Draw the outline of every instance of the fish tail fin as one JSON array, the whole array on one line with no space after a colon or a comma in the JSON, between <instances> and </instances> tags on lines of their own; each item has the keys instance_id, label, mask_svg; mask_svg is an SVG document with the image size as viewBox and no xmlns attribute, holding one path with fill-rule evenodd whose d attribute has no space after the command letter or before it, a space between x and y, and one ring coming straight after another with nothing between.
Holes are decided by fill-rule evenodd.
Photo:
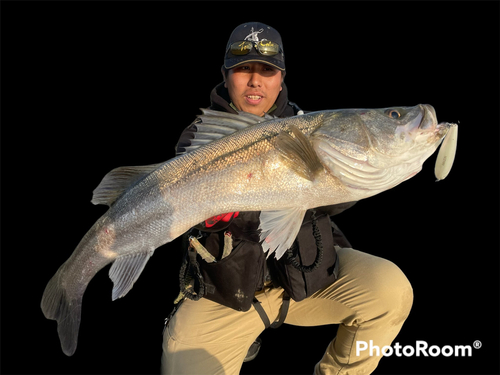
<instances>
[{"instance_id":1,"label":"fish tail fin","mask_svg":"<svg viewBox=\"0 0 500 375\"><path fill-rule=\"evenodd\" d=\"M68 292L64 287L62 280L63 272L61 267L48 283L44 292L41 303L41 308L44 314L47 319L56 320L58 325L58 332L63 352L68 356L73 355L76 350L77 344L79 327L81 318L81 310L83 294L84 290L76 296L70 296Z\"/></svg>"}]
</instances>

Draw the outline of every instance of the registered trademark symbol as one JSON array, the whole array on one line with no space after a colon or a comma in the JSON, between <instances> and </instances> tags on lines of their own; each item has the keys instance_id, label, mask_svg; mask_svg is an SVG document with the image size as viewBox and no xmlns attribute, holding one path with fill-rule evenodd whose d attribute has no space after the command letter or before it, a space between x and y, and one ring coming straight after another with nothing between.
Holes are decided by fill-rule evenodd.
<instances>
[{"instance_id":1,"label":"registered trademark symbol","mask_svg":"<svg viewBox=\"0 0 500 375\"><path fill-rule=\"evenodd\" d=\"M475 342L474 340L473 347L476 349L478 349L482 347L482 345L481 341L477 340Z\"/></svg>"}]
</instances>

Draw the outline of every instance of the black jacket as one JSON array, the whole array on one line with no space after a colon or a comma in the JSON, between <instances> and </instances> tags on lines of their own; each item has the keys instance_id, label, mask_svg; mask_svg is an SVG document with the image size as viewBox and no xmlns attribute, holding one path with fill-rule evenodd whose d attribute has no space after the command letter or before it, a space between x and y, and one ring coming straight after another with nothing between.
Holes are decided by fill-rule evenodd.
<instances>
[{"instance_id":1,"label":"black jacket","mask_svg":"<svg viewBox=\"0 0 500 375\"><path fill-rule=\"evenodd\" d=\"M266 262L265 256L260 245L259 233L258 229L260 212L240 212L238 216L227 222L220 221L208 229L203 222L191 230L190 235L194 233L205 247L216 259L220 260L224 243L224 232L231 232L233 249L230 256L219 262L208 264L198 257L199 265L206 283L205 297L238 310L247 310L241 307L240 302L247 306L255 291L262 289L265 283L272 281L275 285L282 285L288 281L278 280L274 272L268 272L269 260ZM316 209L316 216L327 223L327 228L333 228L333 238L329 243L328 252L335 252L332 245L331 241L341 247L350 247L349 242L335 224L330 221L329 217L337 214L352 206L355 202L329 206ZM290 117L296 115L301 110L298 106L288 100L287 88L283 83L283 88L275 103L276 107L269 113L277 117ZM230 101L227 89L221 83L211 91L211 109L233 113L238 113L230 105ZM196 131L196 120L182 132L177 147L177 152L183 152L185 147L190 145L190 141ZM302 243L308 243L306 238L314 236L309 226L305 228L304 223L298 237L303 238ZM234 295L245 295L244 302L235 300ZM310 210L305 216L304 222L310 221L311 215ZM316 247L310 250L313 260L316 253ZM331 235L332 229L328 229L326 236ZM309 290L308 295L313 293ZM284 273L289 274L285 269Z\"/></svg>"}]
</instances>

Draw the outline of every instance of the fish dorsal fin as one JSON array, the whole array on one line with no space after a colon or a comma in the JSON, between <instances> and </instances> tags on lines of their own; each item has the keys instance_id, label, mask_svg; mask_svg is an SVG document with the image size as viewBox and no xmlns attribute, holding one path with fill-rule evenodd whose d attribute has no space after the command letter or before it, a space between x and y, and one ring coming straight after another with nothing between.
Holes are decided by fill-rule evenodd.
<instances>
[{"instance_id":1,"label":"fish dorsal fin","mask_svg":"<svg viewBox=\"0 0 500 375\"><path fill-rule=\"evenodd\" d=\"M133 285L142 272L147 262L152 255L154 251L147 252L138 252L134 254L121 256L116 259L109 270L109 276L114 285L112 293L112 299L113 301L124 296L132 289Z\"/></svg>"},{"instance_id":2,"label":"fish dorsal fin","mask_svg":"<svg viewBox=\"0 0 500 375\"><path fill-rule=\"evenodd\" d=\"M198 116L195 123L197 131L193 133L194 137L191 141L191 145L186 147L184 152L177 153L181 154L190 152L204 145L234 133L235 132L256 124L268 121L276 117L266 114L265 117L260 117L256 115L245 112L239 112L239 114L235 114L213 110L206 108L208 109L200 109L204 113Z\"/></svg>"},{"instance_id":3,"label":"fish dorsal fin","mask_svg":"<svg viewBox=\"0 0 500 375\"><path fill-rule=\"evenodd\" d=\"M261 230L260 239L262 242L262 247L264 252L269 250L268 257L274 252L276 259L280 259L287 249L291 247L296 238L301 227L306 210L296 207L288 209L272 211L262 211L260 215L260 224L259 229Z\"/></svg>"},{"instance_id":4,"label":"fish dorsal fin","mask_svg":"<svg viewBox=\"0 0 500 375\"><path fill-rule=\"evenodd\" d=\"M324 169L317 154L308 138L295 126L291 126L291 132L293 136L287 132L284 131L279 134L276 141L276 147L281 152L281 156L290 163L290 168L294 170L297 174L306 179L313 181L317 173L318 173Z\"/></svg>"},{"instance_id":5,"label":"fish dorsal fin","mask_svg":"<svg viewBox=\"0 0 500 375\"><path fill-rule=\"evenodd\" d=\"M96 205L101 204L111 206L119 196L123 194L129 187L141 180L161 165L162 163L158 164L143 166L131 166L121 167L114 169L107 174L105 176L99 185L93 192L93 197L91 202Z\"/></svg>"}]
</instances>

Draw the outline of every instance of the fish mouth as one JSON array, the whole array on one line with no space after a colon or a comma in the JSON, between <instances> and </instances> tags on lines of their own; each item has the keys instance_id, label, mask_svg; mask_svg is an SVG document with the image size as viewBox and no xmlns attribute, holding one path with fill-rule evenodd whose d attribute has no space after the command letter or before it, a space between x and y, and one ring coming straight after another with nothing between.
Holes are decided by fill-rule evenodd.
<instances>
[{"instance_id":1,"label":"fish mouth","mask_svg":"<svg viewBox=\"0 0 500 375\"><path fill-rule=\"evenodd\" d=\"M405 124L397 125L395 132L395 136L407 142L414 142L421 137L429 137L429 135L437 131L437 127L438 125L436 113L433 107L427 104L419 104L411 110L415 113L415 117Z\"/></svg>"},{"instance_id":2,"label":"fish mouth","mask_svg":"<svg viewBox=\"0 0 500 375\"><path fill-rule=\"evenodd\" d=\"M429 134L429 132L436 137L430 137L436 141L441 141L447 133L450 127L450 124L446 122L438 123L437 118L436 112L433 106L426 104L420 104L419 106L422 110L423 115L417 128L416 129L420 130L419 134Z\"/></svg>"},{"instance_id":3,"label":"fish mouth","mask_svg":"<svg viewBox=\"0 0 500 375\"><path fill-rule=\"evenodd\" d=\"M420 129L426 130L429 129L434 129L438 124L437 120L437 116L435 110L431 105L426 104L423 104L419 105L422 110L423 114L422 118L418 127Z\"/></svg>"}]
</instances>

